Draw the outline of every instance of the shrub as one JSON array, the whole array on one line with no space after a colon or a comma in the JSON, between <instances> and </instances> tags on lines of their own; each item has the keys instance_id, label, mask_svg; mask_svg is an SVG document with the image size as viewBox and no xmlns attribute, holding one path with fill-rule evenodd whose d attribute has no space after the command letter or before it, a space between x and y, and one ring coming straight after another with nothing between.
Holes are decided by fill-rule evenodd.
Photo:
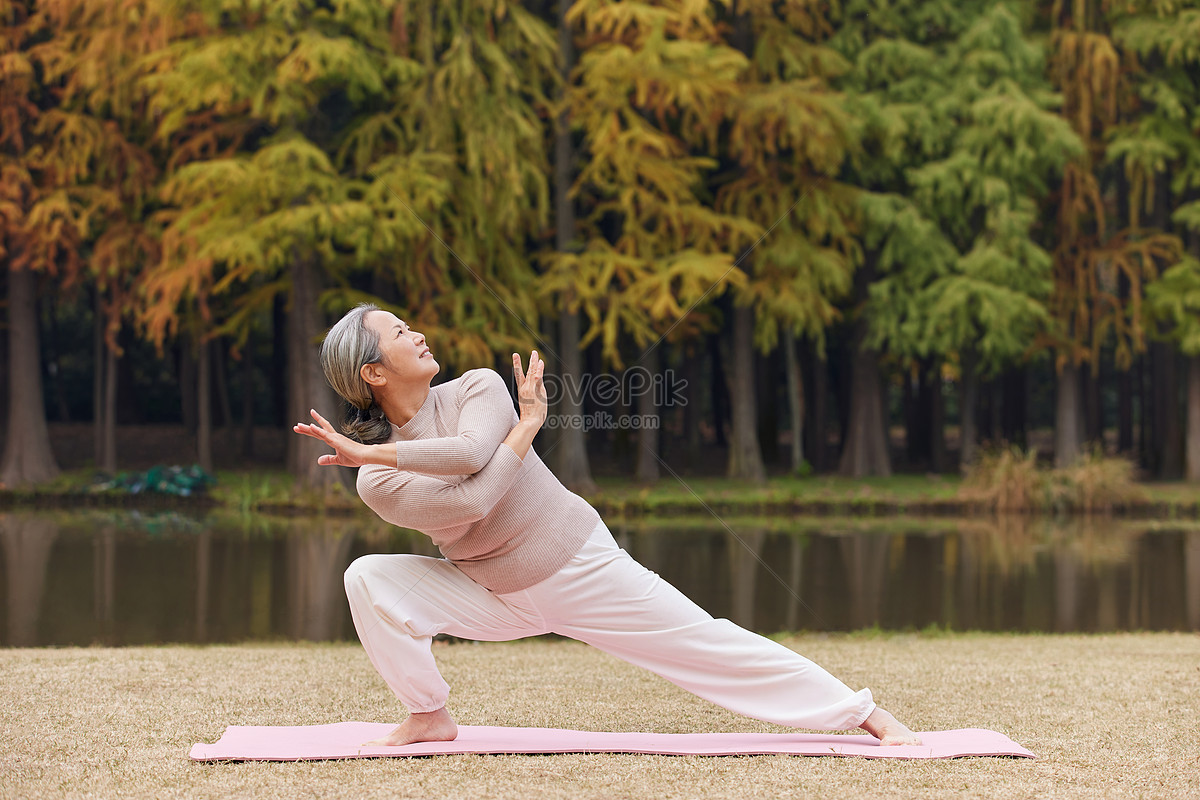
<instances>
[{"instance_id":1,"label":"shrub","mask_svg":"<svg viewBox=\"0 0 1200 800\"><path fill-rule=\"evenodd\" d=\"M1135 480L1135 467L1123 458L1108 457L1098 448L1067 469L1045 469L1037 466L1036 451L1022 452L1019 448L1011 447L984 456L969 469L959 493L959 498L973 506L988 509L997 513L1053 511L1109 514L1144 498L1144 493Z\"/></svg>"},{"instance_id":2,"label":"shrub","mask_svg":"<svg viewBox=\"0 0 1200 800\"><path fill-rule=\"evenodd\" d=\"M1035 449L1023 454L1018 447L1009 447L992 453L986 453L969 468L959 492L959 498L973 505L989 509L998 513L1034 511L1046 507L1047 482L1045 473L1037 468Z\"/></svg>"},{"instance_id":3,"label":"shrub","mask_svg":"<svg viewBox=\"0 0 1200 800\"><path fill-rule=\"evenodd\" d=\"M1098 447L1071 467L1059 471L1063 477L1062 484L1066 487L1068 508L1081 512L1110 514L1113 510L1127 507L1131 504L1145 499L1145 494L1135 481L1136 473L1134 465L1126 459L1105 456Z\"/></svg>"}]
</instances>

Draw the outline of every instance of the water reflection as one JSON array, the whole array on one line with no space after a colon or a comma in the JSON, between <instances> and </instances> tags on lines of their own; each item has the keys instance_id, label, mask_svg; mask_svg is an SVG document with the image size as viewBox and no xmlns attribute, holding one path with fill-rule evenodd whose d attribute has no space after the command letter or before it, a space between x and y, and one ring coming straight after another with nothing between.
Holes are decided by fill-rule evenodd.
<instances>
[{"instance_id":1,"label":"water reflection","mask_svg":"<svg viewBox=\"0 0 1200 800\"><path fill-rule=\"evenodd\" d=\"M713 613L760 631L924 628L1031 631L1200 630L1200 528L1156 530L1154 525L1083 519L1062 523L1015 518L996 521L976 520L762 520L721 524L611 525L622 546ZM121 644L289 639L334 640L355 638L342 587L342 571L356 556L371 552L437 553L426 537L361 518L306 518L143 516L134 513L0 513L0 556L3 560L3 645Z\"/></svg>"},{"instance_id":2,"label":"water reflection","mask_svg":"<svg viewBox=\"0 0 1200 800\"><path fill-rule=\"evenodd\" d=\"M16 646L37 645L39 614L51 551L57 538L58 530L53 520L35 516L15 516L10 519L0 516L0 537L5 564L7 633L4 643Z\"/></svg>"}]
</instances>

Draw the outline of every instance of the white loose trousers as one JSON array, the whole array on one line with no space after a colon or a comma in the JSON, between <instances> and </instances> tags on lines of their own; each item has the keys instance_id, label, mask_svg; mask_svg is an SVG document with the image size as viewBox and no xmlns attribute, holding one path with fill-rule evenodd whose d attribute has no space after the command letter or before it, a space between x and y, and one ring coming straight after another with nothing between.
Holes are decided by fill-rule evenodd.
<instances>
[{"instance_id":1,"label":"white loose trousers","mask_svg":"<svg viewBox=\"0 0 1200 800\"><path fill-rule=\"evenodd\" d=\"M620 548L602 521L580 551L555 575L527 589L498 595L475 583L447 560L413 555L367 555L356 560L345 573L345 584L355 627L373 665L409 712L430 712L445 706L450 690L438 671L431 650L432 637L440 633L473 640L507 641L551 632L579 640L655 673L694 694L740 714L781 725L818 730L846 730L860 726L875 707L869 688L855 692L820 666L785 647L723 619L716 619Z\"/></svg>"}]
</instances>

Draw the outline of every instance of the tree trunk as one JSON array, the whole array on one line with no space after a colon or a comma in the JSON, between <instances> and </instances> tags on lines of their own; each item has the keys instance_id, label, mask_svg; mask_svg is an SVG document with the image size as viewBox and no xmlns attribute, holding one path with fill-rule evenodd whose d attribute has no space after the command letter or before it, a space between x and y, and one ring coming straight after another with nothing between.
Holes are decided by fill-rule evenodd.
<instances>
[{"instance_id":1,"label":"tree trunk","mask_svg":"<svg viewBox=\"0 0 1200 800\"><path fill-rule=\"evenodd\" d=\"M700 433L701 421L703 417L701 404L698 400L698 390L702 385L702 358L698 347L689 354L686 342L681 348L686 395L679 400L683 405L683 423L686 440L685 450L688 463L695 463L700 456L702 442Z\"/></svg>"},{"instance_id":2,"label":"tree trunk","mask_svg":"<svg viewBox=\"0 0 1200 800\"><path fill-rule=\"evenodd\" d=\"M51 378L51 389L57 411L57 419L61 422L69 422L71 417L69 404L62 377L62 355L61 338L59 331L58 315L54 313L54 304L50 303L50 310L47 317L50 341L47 356L48 360L47 371Z\"/></svg>"},{"instance_id":3,"label":"tree trunk","mask_svg":"<svg viewBox=\"0 0 1200 800\"><path fill-rule=\"evenodd\" d=\"M269 384L272 416L277 427L286 428L296 423L288 417L288 358L287 360L289 325L287 310L287 297L282 293L276 293L273 301L271 322L272 328L270 337L271 349L271 357L267 365L267 376Z\"/></svg>"},{"instance_id":4,"label":"tree trunk","mask_svg":"<svg viewBox=\"0 0 1200 800\"><path fill-rule=\"evenodd\" d=\"M314 265L306 258L297 258L291 267L292 287L292 303L287 319L288 338L287 355L287 418L292 424L311 420L310 409L320 409L327 418L336 415L335 398L324 377L319 364L319 349L316 342L322 328L317 302L318 289ZM339 481L341 468L323 467L317 464L317 458L329 450L314 438L296 435L288 431L288 470L303 488L324 489Z\"/></svg>"},{"instance_id":5,"label":"tree trunk","mask_svg":"<svg viewBox=\"0 0 1200 800\"><path fill-rule=\"evenodd\" d=\"M247 337L242 353L242 437L241 454L244 459L251 459L254 455L254 426L255 422L254 387L255 372L253 355L254 351L254 335L252 330Z\"/></svg>"},{"instance_id":6,"label":"tree trunk","mask_svg":"<svg viewBox=\"0 0 1200 800\"><path fill-rule=\"evenodd\" d=\"M785 371L791 428L790 464L793 474L802 473L805 463L803 442L805 409L802 373L796 351L795 337L786 331L782 339L785 361Z\"/></svg>"},{"instance_id":7,"label":"tree trunk","mask_svg":"<svg viewBox=\"0 0 1200 800\"><path fill-rule=\"evenodd\" d=\"M105 336L100 291L97 287L93 296L93 392L92 415L93 439L93 464L99 470L102 459L104 448L102 420L104 415Z\"/></svg>"},{"instance_id":8,"label":"tree trunk","mask_svg":"<svg viewBox=\"0 0 1200 800\"><path fill-rule=\"evenodd\" d=\"M718 338L714 335L710 334L707 339L712 374L710 383L712 418L715 445L722 448L727 446L727 439L725 433L725 426L728 385L726 379Z\"/></svg>"},{"instance_id":9,"label":"tree trunk","mask_svg":"<svg viewBox=\"0 0 1200 800\"><path fill-rule=\"evenodd\" d=\"M928 443L928 438L925 434L920 404L921 403L920 376L915 382L909 370L905 369L901 386L901 415L904 423L905 437L904 460L912 467L924 467L926 463L925 447Z\"/></svg>"},{"instance_id":10,"label":"tree trunk","mask_svg":"<svg viewBox=\"0 0 1200 800\"><path fill-rule=\"evenodd\" d=\"M178 363L180 392L181 396L181 418L184 426L188 433L194 435L197 431L199 422L198 417L198 378L197 361L193 343L190 338L181 336L178 343L179 354Z\"/></svg>"},{"instance_id":11,"label":"tree trunk","mask_svg":"<svg viewBox=\"0 0 1200 800\"><path fill-rule=\"evenodd\" d=\"M1190 482L1200 482L1200 355L1194 355L1187 358L1186 422L1186 479Z\"/></svg>"},{"instance_id":12,"label":"tree trunk","mask_svg":"<svg viewBox=\"0 0 1200 800\"><path fill-rule=\"evenodd\" d=\"M767 356L759 356L756 352L755 387L757 431L758 441L764 464L777 465L780 459L779 447L778 390L780 381L779 374L780 368L779 359L772 354Z\"/></svg>"},{"instance_id":13,"label":"tree trunk","mask_svg":"<svg viewBox=\"0 0 1200 800\"><path fill-rule=\"evenodd\" d=\"M1200 481L1200 354L1188 355L1187 362L1186 418L1186 480L1193 482ZM1188 249L1194 257L1200 257L1200 232L1188 231ZM1200 604L1194 610L1200 615Z\"/></svg>"},{"instance_id":14,"label":"tree trunk","mask_svg":"<svg viewBox=\"0 0 1200 800\"><path fill-rule=\"evenodd\" d=\"M136 378L133 366L133 358L128 357L137 343L137 338L130 326L120 326L116 334L116 346L113 352L114 376L114 425L129 424L142 424L147 421L146 396L135 389Z\"/></svg>"},{"instance_id":15,"label":"tree trunk","mask_svg":"<svg viewBox=\"0 0 1200 800\"><path fill-rule=\"evenodd\" d=\"M1084 441L1090 446L1103 441L1103 432L1104 424L1101 400L1102 375L1099 363L1090 363L1081 370L1084 413Z\"/></svg>"},{"instance_id":16,"label":"tree trunk","mask_svg":"<svg viewBox=\"0 0 1200 800\"><path fill-rule=\"evenodd\" d=\"M1078 366L1069 362L1058 372L1057 381L1054 447L1054 462L1056 467L1063 468L1073 465L1081 455L1083 444L1082 406L1080 394L1080 371Z\"/></svg>"},{"instance_id":17,"label":"tree trunk","mask_svg":"<svg viewBox=\"0 0 1200 800\"><path fill-rule=\"evenodd\" d=\"M560 337L559 348L561 356L563 389L558 407L560 419L581 423L585 414L583 391L583 354L580 348L580 322L578 313L564 310L560 315ZM559 480L571 491L583 494L595 493L598 488L591 475L586 435L582 425L566 424L561 427L561 437L557 452L557 469Z\"/></svg>"},{"instance_id":18,"label":"tree trunk","mask_svg":"<svg viewBox=\"0 0 1200 800\"><path fill-rule=\"evenodd\" d=\"M999 421L995 429L1000 430L1004 441L1022 448L1028 447L1028 417L1027 410L1029 399L1029 371L1027 366L1019 366L1008 371L999 383L1002 398L993 407Z\"/></svg>"},{"instance_id":19,"label":"tree trunk","mask_svg":"<svg viewBox=\"0 0 1200 800\"><path fill-rule=\"evenodd\" d=\"M1118 416L1117 425L1117 449L1119 453L1127 455L1132 454L1134 450L1133 393L1133 385L1131 369L1120 370L1117 376L1117 412Z\"/></svg>"},{"instance_id":20,"label":"tree trunk","mask_svg":"<svg viewBox=\"0 0 1200 800\"><path fill-rule=\"evenodd\" d=\"M197 352L196 372L197 376L196 384L197 398L197 421L196 434L197 440L197 458L199 466L207 472L213 472L212 441L212 390L211 383L212 367L209 342L196 342Z\"/></svg>"},{"instance_id":21,"label":"tree trunk","mask_svg":"<svg viewBox=\"0 0 1200 800\"><path fill-rule=\"evenodd\" d=\"M849 420L838 472L845 477L889 476L891 472L883 388L881 384L877 351L868 349L864 343L869 323L861 316L856 323L852 356Z\"/></svg>"},{"instance_id":22,"label":"tree trunk","mask_svg":"<svg viewBox=\"0 0 1200 800\"><path fill-rule=\"evenodd\" d=\"M654 348L646 352L637 373L630 376L630 391L635 398L634 407L638 425L637 429L638 445L635 475L637 482L644 484L653 484L660 478L659 443L659 396L661 376L659 368L658 349Z\"/></svg>"},{"instance_id":23,"label":"tree trunk","mask_svg":"<svg viewBox=\"0 0 1200 800\"><path fill-rule=\"evenodd\" d=\"M727 475L733 479L763 482L766 478L766 472L759 445L756 417L753 334L754 317L752 307L734 305L733 312L732 360L729 389L730 393L732 421Z\"/></svg>"},{"instance_id":24,"label":"tree trunk","mask_svg":"<svg viewBox=\"0 0 1200 800\"><path fill-rule=\"evenodd\" d=\"M103 472L113 474L117 469L116 434L117 412L118 370L116 348L105 341L104 347L102 391L100 427L99 441L100 449L96 467Z\"/></svg>"},{"instance_id":25,"label":"tree trunk","mask_svg":"<svg viewBox=\"0 0 1200 800\"><path fill-rule=\"evenodd\" d=\"M962 354L962 364L960 394L960 470L966 471L974 462L978 452L978 434L976 417L979 392L979 379L974 353L966 352Z\"/></svg>"},{"instance_id":26,"label":"tree trunk","mask_svg":"<svg viewBox=\"0 0 1200 800\"><path fill-rule=\"evenodd\" d=\"M809 350L812 354L809 401L806 405L806 410L812 408L806 428L808 434L806 451L815 471L822 472L831 469L830 448L828 442L829 412L829 363L814 347Z\"/></svg>"},{"instance_id":27,"label":"tree trunk","mask_svg":"<svg viewBox=\"0 0 1200 800\"><path fill-rule=\"evenodd\" d=\"M575 208L569 193L575 173L573 140L565 110L557 119L555 131L554 176L555 247L560 252L571 252L577 248ZM569 310L569 298L565 298L559 319L560 336L559 345L563 391L558 407L561 419L582 422L584 411L582 391L583 387L583 355L580 349L580 322L578 312ZM583 494L595 493L598 488L591 475L586 433L581 425L561 425L556 462L557 477L571 491ZM572 34L565 17L572 5L571 0L557 0L557 28L560 57L559 70L565 85L569 85L570 74L575 62Z\"/></svg>"},{"instance_id":28,"label":"tree trunk","mask_svg":"<svg viewBox=\"0 0 1200 800\"><path fill-rule=\"evenodd\" d=\"M0 484L10 487L43 483L55 478L59 472L51 447L45 418L36 308L36 277L30 270L14 270L9 273L8 313L9 317L9 349L8 362L10 366L7 425L4 454L0 470Z\"/></svg>"},{"instance_id":29,"label":"tree trunk","mask_svg":"<svg viewBox=\"0 0 1200 800\"><path fill-rule=\"evenodd\" d=\"M936 360L927 358L918 360L916 382L905 380L906 396L906 450L910 464L921 469L942 472L945 466L944 417L941 390L940 365Z\"/></svg>"},{"instance_id":30,"label":"tree trunk","mask_svg":"<svg viewBox=\"0 0 1200 800\"><path fill-rule=\"evenodd\" d=\"M11 318L5 320L6 324L0 325L0 420L8 421L9 395L11 383L10 354L10 345L9 330L11 326ZM0 296L9 297L8 280L9 270L0 268ZM0 425L0 452L2 452L6 435L4 427Z\"/></svg>"},{"instance_id":31,"label":"tree trunk","mask_svg":"<svg viewBox=\"0 0 1200 800\"><path fill-rule=\"evenodd\" d=\"M1139 410L1137 427L1139 463L1152 474L1157 474L1158 466L1158 450L1154 447L1150 417L1153 413L1154 405L1151 401L1153 390L1153 351L1135 362L1134 388L1137 393Z\"/></svg>"},{"instance_id":32,"label":"tree trunk","mask_svg":"<svg viewBox=\"0 0 1200 800\"><path fill-rule=\"evenodd\" d=\"M232 403L230 398L228 374L228 360L227 351L224 339L217 338L209 343L209 348L211 380L219 413L214 423L223 429L231 428L233 422Z\"/></svg>"},{"instance_id":33,"label":"tree trunk","mask_svg":"<svg viewBox=\"0 0 1200 800\"><path fill-rule=\"evenodd\" d=\"M947 466L945 434L945 405L942 389L941 362L934 361L927 375L927 386L929 401L929 446L931 458L931 468L934 473L945 473Z\"/></svg>"},{"instance_id":34,"label":"tree trunk","mask_svg":"<svg viewBox=\"0 0 1200 800\"><path fill-rule=\"evenodd\" d=\"M979 442L995 442L1000 438L999 415L997 411L1000 400L999 394L1002 384L1001 379L995 378L991 380L980 380L980 396L977 421Z\"/></svg>"},{"instance_id":35,"label":"tree trunk","mask_svg":"<svg viewBox=\"0 0 1200 800\"><path fill-rule=\"evenodd\" d=\"M1179 479L1183 474L1184 448L1179 399L1177 356L1172 346L1164 343L1157 343L1153 346L1158 364L1154 391L1157 405L1154 423L1158 428L1157 441L1162 449L1159 476L1164 479Z\"/></svg>"},{"instance_id":36,"label":"tree trunk","mask_svg":"<svg viewBox=\"0 0 1200 800\"><path fill-rule=\"evenodd\" d=\"M1116 377L1117 401L1117 450L1119 454L1132 455L1134 447L1133 399L1134 395L1134 385L1131 366L1123 369L1119 367ZM1118 212L1122 219L1128 219L1127 200L1127 179L1122 168L1116 171L1118 185ZM1118 272L1118 296L1123 308L1128 301L1130 290L1130 281L1123 272Z\"/></svg>"}]
</instances>

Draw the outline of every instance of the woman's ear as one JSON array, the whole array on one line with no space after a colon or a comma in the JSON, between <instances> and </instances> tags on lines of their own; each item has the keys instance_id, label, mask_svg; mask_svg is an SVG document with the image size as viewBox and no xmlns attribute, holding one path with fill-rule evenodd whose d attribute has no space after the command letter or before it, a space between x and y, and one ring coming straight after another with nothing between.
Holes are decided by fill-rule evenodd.
<instances>
[{"instance_id":1,"label":"woman's ear","mask_svg":"<svg viewBox=\"0 0 1200 800\"><path fill-rule=\"evenodd\" d=\"M360 369L360 375L367 384L373 387L380 387L386 385L387 379L383 371L379 362L371 362L363 365Z\"/></svg>"}]
</instances>

